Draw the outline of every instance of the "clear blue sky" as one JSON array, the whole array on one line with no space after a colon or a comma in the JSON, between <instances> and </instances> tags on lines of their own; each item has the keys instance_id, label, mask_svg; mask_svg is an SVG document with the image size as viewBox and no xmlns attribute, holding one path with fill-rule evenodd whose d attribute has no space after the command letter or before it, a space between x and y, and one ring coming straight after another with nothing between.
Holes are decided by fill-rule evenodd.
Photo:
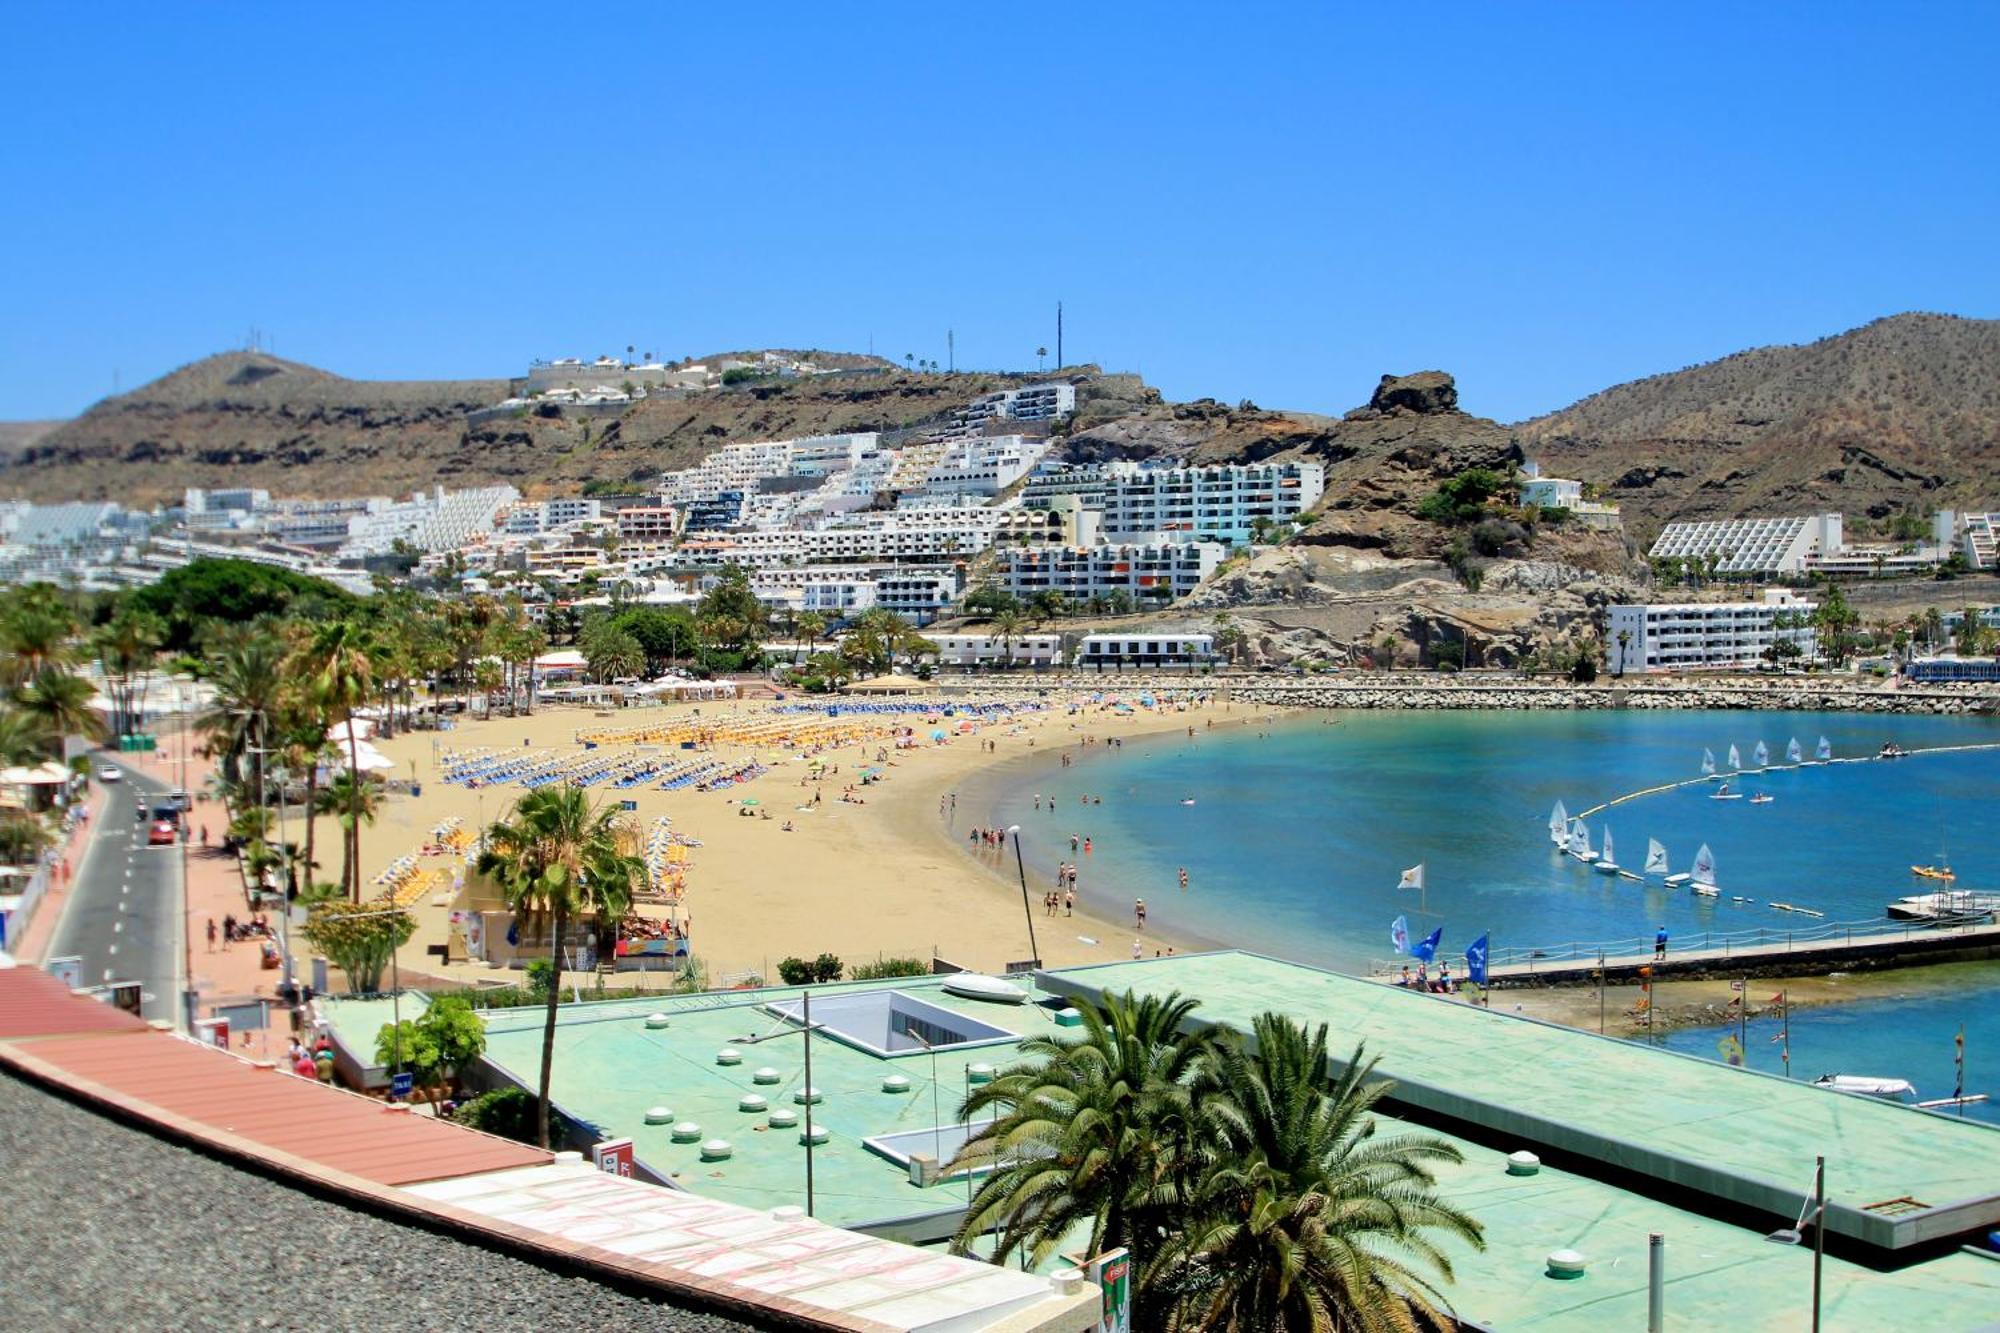
<instances>
[{"instance_id":1,"label":"clear blue sky","mask_svg":"<svg viewBox=\"0 0 2000 1333\"><path fill-rule=\"evenodd\" d=\"M1065 301L1070 359L1141 372L1170 395L1339 412L1363 401L1382 371L1452 370L1470 411L1517 420L1622 380L1769 342L1810 340L1907 308L2000 317L2000 5L1164 6L967 6L915 5L25 6L11 10L0 66L5 204L0 209L0 419L64 415L263 330L278 354L363 378L503 377L538 357L649 350L668 358L747 346L816 346L943 359L952 327L961 366L1030 368Z\"/></svg>"}]
</instances>

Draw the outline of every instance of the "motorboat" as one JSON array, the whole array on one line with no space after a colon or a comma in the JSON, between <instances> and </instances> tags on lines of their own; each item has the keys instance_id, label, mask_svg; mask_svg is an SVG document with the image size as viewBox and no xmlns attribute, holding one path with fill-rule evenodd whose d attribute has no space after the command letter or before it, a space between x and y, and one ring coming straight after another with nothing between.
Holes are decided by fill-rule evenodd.
<instances>
[{"instance_id":1,"label":"motorboat","mask_svg":"<svg viewBox=\"0 0 2000 1333\"><path fill-rule=\"evenodd\" d=\"M1914 1097L1917 1093L1912 1083L1904 1079L1831 1073L1814 1080L1812 1086L1850 1094L1893 1100L1906 1096Z\"/></svg>"},{"instance_id":2,"label":"motorboat","mask_svg":"<svg viewBox=\"0 0 2000 1333\"><path fill-rule=\"evenodd\" d=\"M1011 1005L1024 1004L1029 998L1028 993L1019 987L998 977L970 972L961 972L947 977L940 986L946 993L964 999Z\"/></svg>"}]
</instances>

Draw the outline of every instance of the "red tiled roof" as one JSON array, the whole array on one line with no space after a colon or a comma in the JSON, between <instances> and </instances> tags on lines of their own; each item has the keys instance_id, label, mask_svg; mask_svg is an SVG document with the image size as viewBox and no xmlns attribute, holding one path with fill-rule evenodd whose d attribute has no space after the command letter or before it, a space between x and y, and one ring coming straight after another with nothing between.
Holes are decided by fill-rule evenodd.
<instances>
[{"instance_id":1,"label":"red tiled roof","mask_svg":"<svg viewBox=\"0 0 2000 1333\"><path fill-rule=\"evenodd\" d=\"M103 1002L71 992L65 983L42 970L24 965L0 970L0 1041L56 1035L145 1031L149 1027L143 1019Z\"/></svg>"},{"instance_id":2,"label":"red tiled roof","mask_svg":"<svg viewBox=\"0 0 2000 1333\"><path fill-rule=\"evenodd\" d=\"M163 1033L149 1032L117 1040L70 1036L0 1047L0 1061L64 1081L88 1096L106 1094L139 1115L162 1111L188 1131L234 1139L239 1147L283 1154L380 1184L395 1185L549 1163L550 1153L405 1111L392 1111L383 1103L246 1061L219 1050Z\"/></svg>"}]
</instances>

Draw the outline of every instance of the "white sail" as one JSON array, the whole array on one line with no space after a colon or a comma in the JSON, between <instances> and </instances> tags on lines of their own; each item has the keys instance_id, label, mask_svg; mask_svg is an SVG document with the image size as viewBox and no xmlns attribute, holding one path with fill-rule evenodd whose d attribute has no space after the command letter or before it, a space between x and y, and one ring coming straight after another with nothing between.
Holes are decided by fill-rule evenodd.
<instances>
[{"instance_id":1,"label":"white sail","mask_svg":"<svg viewBox=\"0 0 2000 1333\"><path fill-rule=\"evenodd\" d=\"M1654 874L1652 873L1665 874L1669 870L1667 851L1657 839L1649 839L1647 855L1643 873Z\"/></svg>"},{"instance_id":2,"label":"white sail","mask_svg":"<svg viewBox=\"0 0 2000 1333\"><path fill-rule=\"evenodd\" d=\"M1573 824L1569 849L1571 853L1585 859L1595 859L1595 854L1591 848L1587 826L1582 819L1576 819Z\"/></svg>"},{"instance_id":3,"label":"white sail","mask_svg":"<svg viewBox=\"0 0 2000 1333\"><path fill-rule=\"evenodd\" d=\"M1608 825L1604 833L1601 854L1601 859L1608 861L1614 860L1614 849L1612 832Z\"/></svg>"},{"instance_id":4,"label":"white sail","mask_svg":"<svg viewBox=\"0 0 2000 1333\"><path fill-rule=\"evenodd\" d=\"M1729 748L1727 755L1727 762L1732 769L1740 769L1742 765L1737 745L1732 744Z\"/></svg>"},{"instance_id":5,"label":"white sail","mask_svg":"<svg viewBox=\"0 0 2000 1333\"><path fill-rule=\"evenodd\" d=\"M1788 741L1786 753L1787 762L1795 765L1801 763L1803 759L1803 750L1798 738L1794 737Z\"/></svg>"},{"instance_id":6,"label":"white sail","mask_svg":"<svg viewBox=\"0 0 2000 1333\"><path fill-rule=\"evenodd\" d=\"M1825 736L1821 736L1818 741L1816 749L1816 758L1823 762L1829 760L1832 756L1832 748L1829 741Z\"/></svg>"},{"instance_id":7,"label":"white sail","mask_svg":"<svg viewBox=\"0 0 2000 1333\"><path fill-rule=\"evenodd\" d=\"M1769 751L1767 746L1761 739L1756 745L1753 751L1753 761L1756 767L1767 767L1769 763Z\"/></svg>"},{"instance_id":8,"label":"white sail","mask_svg":"<svg viewBox=\"0 0 2000 1333\"><path fill-rule=\"evenodd\" d=\"M1711 750L1705 748L1703 752L1701 771L1704 776L1713 776L1716 771L1715 759Z\"/></svg>"},{"instance_id":9,"label":"white sail","mask_svg":"<svg viewBox=\"0 0 2000 1333\"><path fill-rule=\"evenodd\" d=\"M1567 812L1562 802L1557 799L1550 815L1549 828L1551 839L1559 844L1565 841L1568 822Z\"/></svg>"},{"instance_id":10,"label":"white sail","mask_svg":"<svg viewBox=\"0 0 2000 1333\"><path fill-rule=\"evenodd\" d=\"M1704 843L1698 850L1691 869L1692 878L1698 883L1713 886L1715 882L1715 866L1713 854L1708 845Z\"/></svg>"}]
</instances>

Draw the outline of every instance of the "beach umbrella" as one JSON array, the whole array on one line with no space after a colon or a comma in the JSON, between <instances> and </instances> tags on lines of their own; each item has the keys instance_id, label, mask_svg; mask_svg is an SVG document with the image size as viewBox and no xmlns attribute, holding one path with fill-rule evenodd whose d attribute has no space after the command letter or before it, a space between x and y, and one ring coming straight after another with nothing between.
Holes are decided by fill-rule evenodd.
<instances>
[{"instance_id":1,"label":"beach umbrella","mask_svg":"<svg viewBox=\"0 0 2000 1333\"><path fill-rule=\"evenodd\" d=\"M943 740L947 738L947 732L940 728L930 731L930 738L934 740Z\"/></svg>"}]
</instances>

